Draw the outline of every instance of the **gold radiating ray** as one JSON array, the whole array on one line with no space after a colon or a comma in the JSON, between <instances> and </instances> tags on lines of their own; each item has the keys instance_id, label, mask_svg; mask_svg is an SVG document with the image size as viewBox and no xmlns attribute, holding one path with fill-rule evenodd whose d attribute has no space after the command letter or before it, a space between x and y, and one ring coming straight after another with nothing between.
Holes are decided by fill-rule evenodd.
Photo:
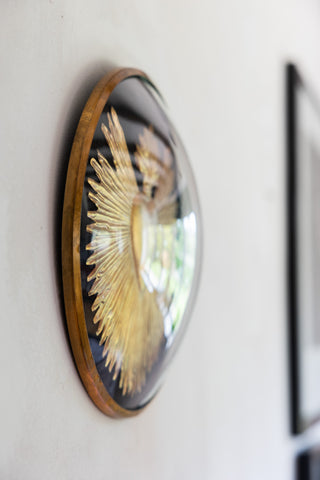
<instances>
[{"instance_id":1,"label":"gold radiating ray","mask_svg":"<svg viewBox=\"0 0 320 480\"><path fill-rule=\"evenodd\" d=\"M105 365L110 372L114 369L113 377L114 381L120 373L120 386L123 395L139 392L146 381L146 376L157 359L164 336L163 319L157 301L157 292L148 290L139 271L139 261L136 257L139 253L142 232L140 227L139 204L145 198L146 203L150 203L153 188L161 185L163 176L158 159L157 143L151 128L145 129L135 153L136 162L143 176L142 195L139 190L124 134L115 110L112 108L108 118L109 127L102 125L102 130L111 152L115 168L111 167L107 159L98 151L98 160L92 158L90 162L98 178L99 183L92 179L88 180L92 190L88 196L96 206L97 210L88 212L88 216L93 222L86 229L92 233L92 241L85 247L92 252L86 263L94 268L88 276L88 281L94 280L89 295L96 295L92 308L94 312L94 323L98 325L97 330L105 359ZM171 169L166 159L162 168ZM164 158L169 157L166 151Z\"/></svg>"},{"instance_id":2,"label":"gold radiating ray","mask_svg":"<svg viewBox=\"0 0 320 480\"><path fill-rule=\"evenodd\" d=\"M177 207L177 196L174 190L174 171L172 168L172 158L168 147L164 147L160 161L158 143L153 129L150 125L148 129L144 128L142 135L139 135L139 143L136 147L135 158L137 166L143 175L143 191L146 196L152 198L153 188L156 187L153 200L149 203L157 210L158 222L162 224L170 224L176 221Z\"/></svg>"},{"instance_id":3,"label":"gold radiating ray","mask_svg":"<svg viewBox=\"0 0 320 480\"><path fill-rule=\"evenodd\" d=\"M157 141L154 135L153 128L150 126L147 130L145 127L143 135L139 135L140 146L139 143L136 147L135 157L137 165L139 169L143 175L143 193L150 199L152 195L152 189L158 185L160 170L159 166Z\"/></svg>"}]
</instances>

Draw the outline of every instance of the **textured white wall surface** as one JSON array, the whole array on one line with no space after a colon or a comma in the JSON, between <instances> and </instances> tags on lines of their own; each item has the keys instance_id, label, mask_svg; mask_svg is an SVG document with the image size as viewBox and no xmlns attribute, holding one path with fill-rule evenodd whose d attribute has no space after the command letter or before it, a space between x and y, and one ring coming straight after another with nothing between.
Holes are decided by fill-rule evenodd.
<instances>
[{"instance_id":1,"label":"textured white wall surface","mask_svg":"<svg viewBox=\"0 0 320 480\"><path fill-rule=\"evenodd\" d=\"M318 0L200 0L93 0L7 1L1 2L0 29L1 180L0 199L1 220L0 237L1 260L0 301L2 311L0 361L1 394L0 423L0 478L5 480L124 479L292 480L293 476L293 456L299 442L289 436L287 361L286 350L284 64L288 60L294 61L320 92L320 6ZM204 222L204 258L200 289L190 326L160 393L143 414L132 419L116 421L105 417L90 401L76 373L65 332L58 273L56 232L59 227L61 185L71 141L82 108L94 84L111 65L137 67L146 71L161 89L189 153L199 190Z\"/></svg>"}]
</instances>

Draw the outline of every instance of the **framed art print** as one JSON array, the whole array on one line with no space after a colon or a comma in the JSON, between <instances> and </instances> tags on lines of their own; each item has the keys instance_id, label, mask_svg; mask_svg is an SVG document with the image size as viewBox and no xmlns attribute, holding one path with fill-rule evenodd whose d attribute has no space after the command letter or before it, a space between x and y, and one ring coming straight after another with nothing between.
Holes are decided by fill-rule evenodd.
<instances>
[{"instance_id":1,"label":"framed art print","mask_svg":"<svg viewBox=\"0 0 320 480\"><path fill-rule=\"evenodd\" d=\"M320 476L320 451L319 447L313 447L299 453L296 459L296 480L319 480Z\"/></svg>"},{"instance_id":2,"label":"framed art print","mask_svg":"<svg viewBox=\"0 0 320 480\"><path fill-rule=\"evenodd\" d=\"M293 433L300 433L320 418L320 251L320 113L318 101L311 88L307 85L295 66L291 64L287 66L287 141L288 163L288 241L289 307L290 360L291 376L291 423Z\"/></svg>"},{"instance_id":3,"label":"framed art print","mask_svg":"<svg viewBox=\"0 0 320 480\"><path fill-rule=\"evenodd\" d=\"M179 345L189 319L199 279L201 230L199 204L193 174L182 142L169 118L161 96L147 75L137 69L117 69L105 75L94 89L84 109L78 125L70 157L65 192L62 233L62 266L65 306L69 335L76 364L83 383L94 403L106 414L117 417L134 415L149 403L161 385L164 373Z\"/></svg>"}]
</instances>

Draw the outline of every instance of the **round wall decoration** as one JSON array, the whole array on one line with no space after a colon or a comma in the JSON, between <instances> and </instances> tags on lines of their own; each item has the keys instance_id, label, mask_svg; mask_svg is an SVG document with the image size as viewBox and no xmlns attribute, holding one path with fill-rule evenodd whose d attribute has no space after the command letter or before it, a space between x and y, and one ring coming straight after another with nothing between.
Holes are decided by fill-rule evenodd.
<instances>
[{"instance_id":1,"label":"round wall decoration","mask_svg":"<svg viewBox=\"0 0 320 480\"><path fill-rule=\"evenodd\" d=\"M93 91L82 113L73 143L68 170L63 211L62 242L62 266L65 306L69 335L76 364L84 385L95 404L105 413L112 416L127 416L136 414L151 400L160 386L164 373L182 337L194 302L200 267L200 230L199 205L193 177L182 143L167 115L158 91L143 72L133 69L118 69L103 77Z\"/></svg>"}]
</instances>

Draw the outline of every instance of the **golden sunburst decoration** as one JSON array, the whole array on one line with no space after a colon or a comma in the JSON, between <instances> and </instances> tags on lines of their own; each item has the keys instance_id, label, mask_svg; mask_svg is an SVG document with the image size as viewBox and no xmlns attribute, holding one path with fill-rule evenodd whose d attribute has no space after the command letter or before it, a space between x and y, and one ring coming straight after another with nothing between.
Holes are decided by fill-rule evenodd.
<instances>
[{"instance_id":1,"label":"golden sunburst decoration","mask_svg":"<svg viewBox=\"0 0 320 480\"><path fill-rule=\"evenodd\" d=\"M158 292L146 285L141 258L143 243L143 225L145 212L155 210L155 205L159 204L159 218L163 216L165 222L169 223L175 220L176 202L170 195L174 187L174 175L171 165L172 160L168 148L164 149L162 162L159 161L159 148L152 127L144 129L136 148L135 159L143 178L142 191L139 190L124 134L116 112L113 108L108 116L108 127L102 123L102 131L111 152L114 164L114 169L105 157L98 151L98 160L91 158L90 162L100 182L88 178L92 190L89 195L97 210L88 212L88 217L94 222L86 228L93 236L86 249L92 252L87 261L93 268L87 279L94 282L88 295L96 295L92 307L94 319L105 359L105 365L113 375L114 380L120 375L119 385L123 395L139 392L145 383L147 374L157 360L164 337L163 315L160 310Z\"/></svg>"}]
</instances>

